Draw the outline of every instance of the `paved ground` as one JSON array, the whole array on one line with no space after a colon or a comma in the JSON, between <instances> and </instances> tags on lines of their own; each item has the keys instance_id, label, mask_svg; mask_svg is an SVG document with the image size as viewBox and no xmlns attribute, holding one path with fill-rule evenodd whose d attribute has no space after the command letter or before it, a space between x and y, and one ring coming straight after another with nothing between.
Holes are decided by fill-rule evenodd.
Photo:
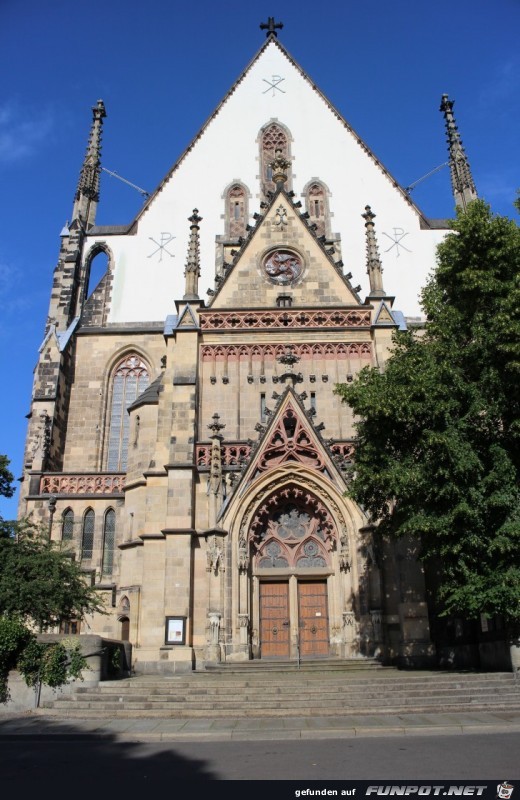
<instances>
[{"instance_id":1,"label":"paved ground","mask_svg":"<svg viewBox=\"0 0 520 800\"><path fill-rule=\"evenodd\" d=\"M121 718L95 719L58 718L39 712L21 713L0 712L0 740L19 738L40 739L44 737L60 738L101 736L106 735L117 740L139 742L261 740L301 739L330 739L360 737L447 735L520 732L520 712L479 712L364 715L338 717L280 718L174 719Z\"/></svg>"}]
</instances>

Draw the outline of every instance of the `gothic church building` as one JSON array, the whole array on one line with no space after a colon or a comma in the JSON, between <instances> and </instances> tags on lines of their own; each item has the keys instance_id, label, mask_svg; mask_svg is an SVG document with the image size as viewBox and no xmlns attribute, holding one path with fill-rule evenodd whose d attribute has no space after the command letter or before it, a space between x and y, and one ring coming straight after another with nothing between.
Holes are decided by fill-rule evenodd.
<instances>
[{"instance_id":1,"label":"gothic church building","mask_svg":"<svg viewBox=\"0 0 520 800\"><path fill-rule=\"evenodd\" d=\"M423 573L409 543L379 544L372 521L346 495L348 468L355 456L355 419L334 393L336 384L352 381L364 366L384 368L395 329L403 329L418 312L417 294L435 263L435 248L445 235L447 222L428 219L278 40L278 27L271 18L260 49L136 217L126 226L96 226L101 164L101 137L106 111L102 100L96 104L70 222L64 228L52 286L49 315L36 369L25 454L20 511L48 524L52 538L74 551L87 577L103 595L108 614L86 618L79 631L132 642L134 669L146 673L178 673L214 663L255 659L380 658L389 664L435 664ZM441 100L448 134L455 201L461 206L476 195L447 96ZM95 259L106 259L106 272L96 287L89 284Z\"/></svg>"}]
</instances>

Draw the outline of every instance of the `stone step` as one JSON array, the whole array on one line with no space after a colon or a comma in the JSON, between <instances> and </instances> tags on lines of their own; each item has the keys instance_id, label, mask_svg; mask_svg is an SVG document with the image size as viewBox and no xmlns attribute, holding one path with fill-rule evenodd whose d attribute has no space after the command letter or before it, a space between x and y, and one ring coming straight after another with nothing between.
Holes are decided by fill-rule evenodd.
<instances>
[{"instance_id":1,"label":"stone step","mask_svg":"<svg viewBox=\"0 0 520 800\"><path fill-rule=\"evenodd\" d=\"M431 706L417 705L378 707L341 708L337 706L325 712L321 706L303 709L297 708L231 708L227 709L203 708L160 708L148 707L128 709L120 708L105 709L93 708L45 708L38 710L42 715L62 718L92 718L96 719L117 718L175 718L180 719L213 718L226 718L313 717L359 716L361 714L379 715L405 713L431 713L432 711L446 713L489 711L496 713L520 710L520 703L513 704L507 701L501 704L493 703L452 703L440 706L436 704Z\"/></svg>"},{"instance_id":2,"label":"stone step","mask_svg":"<svg viewBox=\"0 0 520 800\"><path fill-rule=\"evenodd\" d=\"M508 692L497 696L482 695L478 696L473 694L452 696L442 695L427 697L364 697L343 699L338 697L300 698L294 699L281 696L277 699L246 696L242 697L208 698L156 697L133 697L128 700L92 698L64 698L59 702L70 708L93 708L97 707L110 708L138 708L145 705L151 707L193 708L197 707L218 708L267 708L271 707L300 708L307 713L309 709L318 704L321 709L348 708L360 708L416 705L431 706L443 706L452 703L465 704L514 703L520 706L520 698L517 693ZM53 701L53 707L58 708L57 702Z\"/></svg>"},{"instance_id":3,"label":"stone step","mask_svg":"<svg viewBox=\"0 0 520 800\"><path fill-rule=\"evenodd\" d=\"M233 688L223 687L213 687L204 689L169 691L157 689L152 691L134 690L119 691L113 690L109 692L93 688L76 690L75 695L78 699L89 700L95 699L102 703L115 699L147 698L153 701L159 701L177 697L195 700L206 697L220 699L257 696L271 698L287 697L292 702L299 700L304 701L317 695L324 700L328 698L335 699L339 696L354 696L362 698L376 698L390 695L394 697L413 697L462 695L471 694L476 696L500 694L515 688L510 684L505 685L441 686L393 688L389 693L385 688L378 690L373 687L365 687L363 691L352 692L348 687L318 687L314 688L290 687L246 687L239 694Z\"/></svg>"},{"instance_id":4,"label":"stone step","mask_svg":"<svg viewBox=\"0 0 520 800\"><path fill-rule=\"evenodd\" d=\"M470 710L520 710L520 685L511 673L446 673L434 672L412 673L395 670L388 672L374 672L369 675L358 672L299 673L252 671L245 675L233 672L219 673L193 673L176 677L139 676L121 681L104 682L95 687L76 685L71 692L44 703L43 709L55 716L122 716L181 717L206 717L331 716L366 713L372 714Z\"/></svg>"},{"instance_id":5,"label":"stone step","mask_svg":"<svg viewBox=\"0 0 520 800\"><path fill-rule=\"evenodd\" d=\"M207 664L202 672L215 674L238 673L251 673L255 672L262 673L274 671L290 672L291 671L306 672L319 671L323 672L348 671L380 671L391 670L395 668L383 666L378 659L362 658L358 659L308 659L298 662L294 660L259 660L239 662L225 662L217 664Z\"/></svg>"},{"instance_id":6,"label":"stone step","mask_svg":"<svg viewBox=\"0 0 520 800\"><path fill-rule=\"evenodd\" d=\"M292 698L282 694L269 697L246 694L238 696L160 696L131 696L126 698L114 696L103 697L97 696L63 696L45 707L124 709L147 707L151 708L166 707L189 709L202 708L222 709L229 708L233 709L283 707L289 710L300 708L305 713L318 702L316 694L309 696ZM479 694L472 692L448 694L432 693L428 696L424 695L409 694L384 696L380 695L365 696L337 694L319 695L319 703L322 713L327 709L356 707L361 708L386 708L390 706L444 706L454 704L512 704L520 706L520 693L514 690L494 694L484 693Z\"/></svg>"},{"instance_id":7,"label":"stone step","mask_svg":"<svg viewBox=\"0 0 520 800\"><path fill-rule=\"evenodd\" d=\"M369 678L356 675L318 675L310 677L309 675L286 675L276 676L277 683L286 687L294 685L299 687L322 685L324 681L330 686L337 685L353 687L374 686L388 687L392 689L401 685L408 687L414 685L433 685L504 684L514 682L513 673L472 673L454 674L430 673L426 675L411 675L397 671L391 674ZM163 690L168 686L193 690L197 686L226 686L236 688L255 686L269 687L273 685L273 678L267 675L240 677L231 674L221 675L194 673L189 676L150 677L139 676L134 678L115 681L105 681L98 687L102 690L113 691L116 686L118 691L125 688L148 687L150 691L156 688Z\"/></svg>"},{"instance_id":8,"label":"stone step","mask_svg":"<svg viewBox=\"0 0 520 800\"><path fill-rule=\"evenodd\" d=\"M344 695L348 696L355 695L362 697L391 695L396 696L419 696L460 693L472 693L476 694L497 693L514 689L516 685L512 683L475 683L470 685L458 684L430 684L407 686L401 684L394 686L373 686L353 687L345 684L320 686L246 686L242 687L226 686L196 687L121 687L77 688L74 693L78 696L95 696L103 700L115 696L127 698L135 695L153 697L184 696L197 697L209 696L216 697L251 695L262 695L267 697L283 695L294 699L300 697L305 698L312 697L319 693L321 697ZM520 687L516 689L520 692Z\"/></svg>"}]
</instances>

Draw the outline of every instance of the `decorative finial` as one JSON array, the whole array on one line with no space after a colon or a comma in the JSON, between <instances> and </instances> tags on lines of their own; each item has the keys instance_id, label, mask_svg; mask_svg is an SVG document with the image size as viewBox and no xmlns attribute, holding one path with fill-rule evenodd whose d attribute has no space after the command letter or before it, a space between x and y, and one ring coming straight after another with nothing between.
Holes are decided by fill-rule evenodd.
<instances>
[{"instance_id":1,"label":"decorative finial","mask_svg":"<svg viewBox=\"0 0 520 800\"><path fill-rule=\"evenodd\" d=\"M219 421L221 416L217 413L214 413L212 417L213 422L206 427L213 432L212 438L218 437L222 438L219 432L227 426Z\"/></svg>"},{"instance_id":2,"label":"decorative finial","mask_svg":"<svg viewBox=\"0 0 520 800\"><path fill-rule=\"evenodd\" d=\"M375 231L374 220L376 215L372 212L371 208L368 204L365 208L365 213L361 215L365 220L366 238L367 272L369 276L370 288L370 296L385 296L382 280L382 266L379 254Z\"/></svg>"},{"instance_id":3,"label":"decorative finial","mask_svg":"<svg viewBox=\"0 0 520 800\"><path fill-rule=\"evenodd\" d=\"M292 367L296 363L300 362L300 357L294 353L294 349L292 345L286 345L284 353L277 357L277 361L281 364Z\"/></svg>"},{"instance_id":4,"label":"decorative finial","mask_svg":"<svg viewBox=\"0 0 520 800\"><path fill-rule=\"evenodd\" d=\"M198 209L194 209L192 215L188 219L190 223L190 233L187 258L185 272L185 289L184 300L198 300L198 279L200 276L200 257L199 234L199 222L203 219L198 214Z\"/></svg>"},{"instance_id":5,"label":"decorative finial","mask_svg":"<svg viewBox=\"0 0 520 800\"><path fill-rule=\"evenodd\" d=\"M440 110L444 115L446 126L447 143L449 152L452 189L457 206L466 209L468 203L477 198L477 191L472 176L469 164L455 120L453 112L454 101L449 99L448 94L443 94L441 101Z\"/></svg>"},{"instance_id":6,"label":"decorative finial","mask_svg":"<svg viewBox=\"0 0 520 800\"><path fill-rule=\"evenodd\" d=\"M268 39L271 36L277 37L277 29L282 29L284 24L280 22L278 23L275 22L274 17L268 17L267 23L260 23L260 29L267 31L266 35Z\"/></svg>"},{"instance_id":7,"label":"decorative finial","mask_svg":"<svg viewBox=\"0 0 520 800\"><path fill-rule=\"evenodd\" d=\"M272 179L276 186L276 188L282 188L286 182L288 177L287 173L291 163L285 157L281 149L277 148L275 151L275 156L273 160L269 165L272 170Z\"/></svg>"},{"instance_id":8,"label":"decorative finial","mask_svg":"<svg viewBox=\"0 0 520 800\"><path fill-rule=\"evenodd\" d=\"M294 365L300 361L300 357L294 351L293 345L288 344L285 348L284 352L280 355L276 357L277 361L286 368L287 371L279 375L278 378L284 384L288 381L293 388L299 383L303 381L303 375L294 371Z\"/></svg>"}]
</instances>

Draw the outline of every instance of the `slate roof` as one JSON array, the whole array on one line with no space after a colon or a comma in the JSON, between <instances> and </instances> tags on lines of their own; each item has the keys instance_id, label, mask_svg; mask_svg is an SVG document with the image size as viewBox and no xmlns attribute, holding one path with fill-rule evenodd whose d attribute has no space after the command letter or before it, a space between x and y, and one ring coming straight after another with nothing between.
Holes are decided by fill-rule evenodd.
<instances>
[{"instance_id":1,"label":"slate roof","mask_svg":"<svg viewBox=\"0 0 520 800\"><path fill-rule=\"evenodd\" d=\"M159 400L159 395L162 389L162 382L164 373L161 373L137 398L127 409L128 412L144 405L151 405L158 404Z\"/></svg>"}]
</instances>

